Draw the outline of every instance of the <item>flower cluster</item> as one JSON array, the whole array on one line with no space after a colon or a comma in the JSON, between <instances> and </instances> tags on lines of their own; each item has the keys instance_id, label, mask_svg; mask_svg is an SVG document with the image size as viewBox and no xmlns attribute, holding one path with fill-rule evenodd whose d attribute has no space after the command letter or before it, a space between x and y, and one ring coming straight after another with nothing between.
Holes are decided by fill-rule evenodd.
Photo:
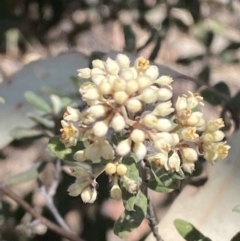
<instances>
[{"instance_id":1,"label":"flower cluster","mask_svg":"<svg viewBox=\"0 0 240 241\"><path fill-rule=\"evenodd\" d=\"M214 163L226 157L230 148L223 140L224 134L219 129L224 126L222 119L212 120L206 124L200 108L203 104L203 99L200 95L189 92L176 100L175 106L171 103L173 78L166 76L159 76L158 66L150 65L149 61L142 57L138 58L132 67L128 57L123 54L118 54L115 61L109 58L105 61L99 60L92 61L92 69L88 68L78 70L80 78L90 79L82 85L79 90L83 100L87 103L88 108L82 112L69 106L62 119L61 140L66 147L75 146L79 140L83 141L85 149L77 151L74 156L75 161L91 160L95 164L104 159L108 163L105 168L106 173L112 178L114 184L110 195L118 200L121 196L121 191L118 185L118 179L123 178L129 192L134 193L138 187L134 181L126 177L127 167L120 163L123 157L133 153L139 161L144 159L150 162L154 162L158 168L163 168L167 171L178 172L182 169L191 174L199 155L203 155L209 163ZM70 188L70 193L76 194L75 190L78 180L75 185ZM204 132L200 135L197 131L205 127Z\"/></svg>"}]
</instances>

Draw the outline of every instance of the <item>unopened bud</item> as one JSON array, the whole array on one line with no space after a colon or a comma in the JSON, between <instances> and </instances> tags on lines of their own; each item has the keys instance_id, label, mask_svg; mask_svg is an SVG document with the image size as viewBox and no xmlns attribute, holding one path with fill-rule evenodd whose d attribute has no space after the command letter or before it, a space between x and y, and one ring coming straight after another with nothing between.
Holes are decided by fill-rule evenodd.
<instances>
[{"instance_id":1,"label":"unopened bud","mask_svg":"<svg viewBox=\"0 0 240 241\"><path fill-rule=\"evenodd\" d=\"M182 148L182 155L183 157L185 162L194 162L198 159L198 155L196 151L192 148L188 147L184 148Z\"/></svg>"},{"instance_id":2,"label":"unopened bud","mask_svg":"<svg viewBox=\"0 0 240 241\"><path fill-rule=\"evenodd\" d=\"M127 172L127 166L123 164L118 164L120 165L117 165L116 171L119 176L124 176Z\"/></svg>"},{"instance_id":3,"label":"unopened bud","mask_svg":"<svg viewBox=\"0 0 240 241\"><path fill-rule=\"evenodd\" d=\"M135 113L141 110L142 109L142 105L141 101L140 101L137 99L132 98L128 100L126 104L127 109L131 112L134 113Z\"/></svg>"},{"instance_id":4,"label":"unopened bud","mask_svg":"<svg viewBox=\"0 0 240 241\"><path fill-rule=\"evenodd\" d=\"M96 200L97 196L97 192L95 188L90 187L86 187L81 194L82 201L85 203L92 203Z\"/></svg>"},{"instance_id":5,"label":"unopened bud","mask_svg":"<svg viewBox=\"0 0 240 241\"><path fill-rule=\"evenodd\" d=\"M157 93L158 95L158 100L161 101L167 101L172 98L173 94L171 90L168 88L160 88Z\"/></svg>"},{"instance_id":6,"label":"unopened bud","mask_svg":"<svg viewBox=\"0 0 240 241\"><path fill-rule=\"evenodd\" d=\"M125 139L127 140L122 140L122 141L118 143L116 150L116 151L119 155L124 156L130 152L131 148L131 140L129 139Z\"/></svg>"},{"instance_id":7,"label":"unopened bud","mask_svg":"<svg viewBox=\"0 0 240 241\"><path fill-rule=\"evenodd\" d=\"M96 122L93 126L93 132L95 135L100 137L106 135L106 134L108 130L108 125L107 121L100 121Z\"/></svg>"},{"instance_id":8,"label":"unopened bud","mask_svg":"<svg viewBox=\"0 0 240 241\"><path fill-rule=\"evenodd\" d=\"M155 115L151 114L147 114L143 119L143 121L144 125L148 127L149 128L153 128L157 125L158 121L158 119Z\"/></svg>"},{"instance_id":9,"label":"unopened bud","mask_svg":"<svg viewBox=\"0 0 240 241\"><path fill-rule=\"evenodd\" d=\"M112 119L111 124L112 128L116 131L120 131L123 130L126 124L126 123L123 116L121 114L117 113L116 113Z\"/></svg>"},{"instance_id":10,"label":"unopened bud","mask_svg":"<svg viewBox=\"0 0 240 241\"><path fill-rule=\"evenodd\" d=\"M128 97L127 93L124 91L119 91L115 92L113 97L116 103L121 105L123 104L127 101Z\"/></svg>"},{"instance_id":11,"label":"unopened bud","mask_svg":"<svg viewBox=\"0 0 240 241\"><path fill-rule=\"evenodd\" d=\"M116 184L115 186L114 184L110 191L110 195L112 198L116 200L120 200L122 197L122 192L119 186L119 185Z\"/></svg>"},{"instance_id":12,"label":"unopened bud","mask_svg":"<svg viewBox=\"0 0 240 241\"><path fill-rule=\"evenodd\" d=\"M138 129L135 129L131 132L130 137L133 142L143 142L145 139L145 135L143 131Z\"/></svg>"},{"instance_id":13,"label":"unopened bud","mask_svg":"<svg viewBox=\"0 0 240 241\"><path fill-rule=\"evenodd\" d=\"M134 144L133 151L134 153L138 159L139 160L143 160L147 153L147 149L145 145L141 142L137 142Z\"/></svg>"},{"instance_id":14,"label":"unopened bud","mask_svg":"<svg viewBox=\"0 0 240 241\"><path fill-rule=\"evenodd\" d=\"M117 168L116 164L112 163L108 163L105 167L105 171L107 175L112 175L116 173L117 169Z\"/></svg>"},{"instance_id":15,"label":"unopened bud","mask_svg":"<svg viewBox=\"0 0 240 241\"><path fill-rule=\"evenodd\" d=\"M131 80L129 81L128 81L126 85L126 90L125 90L129 96L130 95L131 95L137 92L139 87L139 85L137 81L135 80Z\"/></svg>"},{"instance_id":16,"label":"unopened bud","mask_svg":"<svg viewBox=\"0 0 240 241\"><path fill-rule=\"evenodd\" d=\"M110 58L109 57L106 61L106 66L105 64L106 69L109 73L113 75L117 75L119 71L120 67L119 67L118 63Z\"/></svg>"}]
</instances>

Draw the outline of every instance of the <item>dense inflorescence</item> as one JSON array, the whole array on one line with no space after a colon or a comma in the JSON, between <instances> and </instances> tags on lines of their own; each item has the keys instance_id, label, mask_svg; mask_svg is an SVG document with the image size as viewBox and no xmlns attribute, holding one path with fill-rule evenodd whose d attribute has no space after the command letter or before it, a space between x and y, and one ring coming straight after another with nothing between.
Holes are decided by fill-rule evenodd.
<instances>
[{"instance_id":1,"label":"dense inflorescence","mask_svg":"<svg viewBox=\"0 0 240 241\"><path fill-rule=\"evenodd\" d=\"M158 168L162 168L170 172L178 172L182 170L189 173L194 171L195 163L201 154L208 162L215 163L227 156L230 146L223 142L224 134L220 129L224 126L223 120L219 118L206 123L200 108L203 104L203 99L199 94L190 92L177 99L175 105L172 104L172 78L168 76L159 76L158 66L150 65L149 61L142 57L138 58L132 67L128 57L123 54L118 54L115 61L109 58L105 61L97 60L92 61L92 69L86 68L78 70L79 77L90 80L82 85L79 90L83 100L89 105L86 110L82 112L71 107L67 108L62 120L61 139L66 148L76 145L79 140L83 141L85 149L77 151L74 156L75 160L81 162L89 159L94 163L98 163L104 160L106 164L105 171L113 181L113 186L110 193L113 198L117 199L121 198L121 190L118 185L118 179L122 178L128 191L135 194L138 188L137 183L125 176L127 169L125 165L121 163L121 159L127 155L134 154L139 161L144 159L148 162L154 162ZM76 182L70 186L68 190L70 195L76 196L81 194L83 201L92 203L97 197L95 187L90 187L88 182L82 181L82 176L73 168L73 174L76 178Z\"/></svg>"}]
</instances>

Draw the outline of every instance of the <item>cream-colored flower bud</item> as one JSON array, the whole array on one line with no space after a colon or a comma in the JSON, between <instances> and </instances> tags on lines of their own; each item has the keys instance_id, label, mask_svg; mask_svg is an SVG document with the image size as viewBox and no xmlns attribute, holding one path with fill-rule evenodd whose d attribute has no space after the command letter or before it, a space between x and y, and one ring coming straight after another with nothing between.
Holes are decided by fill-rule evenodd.
<instances>
[{"instance_id":1,"label":"cream-colored flower bud","mask_svg":"<svg viewBox=\"0 0 240 241\"><path fill-rule=\"evenodd\" d=\"M137 193L139 189L139 185L133 180L127 177L128 176L123 176L123 177L127 191L132 194L136 194Z\"/></svg>"},{"instance_id":2,"label":"cream-colored flower bud","mask_svg":"<svg viewBox=\"0 0 240 241\"><path fill-rule=\"evenodd\" d=\"M122 164L117 165L116 171L117 173L120 177L125 175L127 172L127 166L121 163Z\"/></svg>"},{"instance_id":3,"label":"cream-colored flower bud","mask_svg":"<svg viewBox=\"0 0 240 241\"><path fill-rule=\"evenodd\" d=\"M86 158L84 154L84 150L81 150L77 151L74 155L74 160L81 162L86 160Z\"/></svg>"},{"instance_id":4,"label":"cream-colored flower bud","mask_svg":"<svg viewBox=\"0 0 240 241\"><path fill-rule=\"evenodd\" d=\"M96 59L92 61L92 64L93 68L98 68L102 70L105 70L105 67L103 61L99 59Z\"/></svg>"},{"instance_id":5,"label":"cream-colored flower bud","mask_svg":"<svg viewBox=\"0 0 240 241\"><path fill-rule=\"evenodd\" d=\"M107 95L112 94L113 89L111 84L107 82L101 82L99 86L98 87L99 92L103 95Z\"/></svg>"},{"instance_id":6,"label":"cream-colored flower bud","mask_svg":"<svg viewBox=\"0 0 240 241\"><path fill-rule=\"evenodd\" d=\"M97 89L97 87L90 83L86 83L84 84L80 87L79 91L82 96L82 99L85 100L95 100L99 98L99 93Z\"/></svg>"},{"instance_id":7,"label":"cream-colored flower bud","mask_svg":"<svg viewBox=\"0 0 240 241\"><path fill-rule=\"evenodd\" d=\"M154 139L154 147L161 152L169 152L171 150L171 146L170 143L163 139Z\"/></svg>"},{"instance_id":8,"label":"cream-colored flower bud","mask_svg":"<svg viewBox=\"0 0 240 241\"><path fill-rule=\"evenodd\" d=\"M158 120L158 119L155 115L151 114L146 114L148 115L144 116L143 121L144 125L149 128L155 128L156 124L157 126Z\"/></svg>"},{"instance_id":9,"label":"cream-colored flower bud","mask_svg":"<svg viewBox=\"0 0 240 241\"><path fill-rule=\"evenodd\" d=\"M147 149L145 145L141 142L136 142L133 147L133 153L135 154L138 159L139 160L143 160L147 153Z\"/></svg>"},{"instance_id":10,"label":"cream-colored flower bud","mask_svg":"<svg viewBox=\"0 0 240 241\"><path fill-rule=\"evenodd\" d=\"M177 112L177 113L181 113L183 110L187 108L187 101L185 97L178 97L177 102L176 100L175 108Z\"/></svg>"},{"instance_id":11,"label":"cream-colored flower bud","mask_svg":"<svg viewBox=\"0 0 240 241\"><path fill-rule=\"evenodd\" d=\"M116 164L112 163L108 163L105 167L105 171L107 175L112 175L116 173L117 169L117 168Z\"/></svg>"},{"instance_id":12,"label":"cream-colored flower bud","mask_svg":"<svg viewBox=\"0 0 240 241\"><path fill-rule=\"evenodd\" d=\"M116 150L116 151L119 155L124 156L130 152L131 148L131 140L129 139L125 139L118 143Z\"/></svg>"},{"instance_id":13,"label":"cream-colored flower bud","mask_svg":"<svg viewBox=\"0 0 240 241\"><path fill-rule=\"evenodd\" d=\"M125 91L118 91L114 93L113 97L116 103L121 105L125 103L128 99L128 97L129 97Z\"/></svg>"},{"instance_id":14,"label":"cream-colored flower bud","mask_svg":"<svg viewBox=\"0 0 240 241\"><path fill-rule=\"evenodd\" d=\"M106 120L102 120L104 121L97 121L93 126L93 133L97 136L101 137L106 135L108 130L108 121Z\"/></svg>"},{"instance_id":15,"label":"cream-colored flower bud","mask_svg":"<svg viewBox=\"0 0 240 241\"><path fill-rule=\"evenodd\" d=\"M109 74L116 75L117 75L120 69L120 68L117 62L111 59L112 58L107 58L107 59L105 63L106 70L107 70Z\"/></svg>"},{"instance_id":16,"label":"cream-colored flower bud","mask_svg":"<svg viewBox=\"0 0 240 241\"><path fill-rule=\"evenodd\" d=\"M159 88L157 93L158 95L158 100L161 101L166 101L172 98L173 94L171 90L168 88Z\"/></svg>"},{"instance_id":17,"label":"cream-colored flower bud","mask_svg":"<svg viewBox=\"0 0 240 241\"><path fill-rule=\"evenodd\" d=\"M156 102L158 100L158 96L157 91L155 88L147 87L149 88L144 89L141 95L140 94L140 98L144 103L149 104Z\"/></svg>"},{"instance_id":18,"label":"cream-colored flower bud","mask_svg":"<svg viewBox=\"0 0 240 241\"><path fill-rule=\"evenodd\" d=\"M73 108L69 106L68 105L67 110L64 114L63 117L64 120L69 121L76 122L80 120L82 116L82 115L78 109Z\"/></svg>"},{"instance_id":19,"label":"cream-colored flower bud","mask_svg":"<svg viewBox=\"0 0 240 241\"><path fill-rule=\"evenodd\" d=\"M116 78L114 81L113 88L114 91L124 91L126 88L126 81L124 79L120 78Z\"/></svg>"},{"instance_id":20,"label":"cream-colored flower bud","mask_svg":"<svg viewBox=\"0 0 240 241\"><path fill-rule=\"evenodd\" d=\"M138 75L138 72L135 67L130 67L129 69L132 73L133 75L133 79L136 79Z\"/></svg>"},{"instance_id":21,"label":"cream-colored flower bud","mask_svg":"<svg viewBox=\"0 0 240 241\"><path fill-rule=\"evenodd\" d=\"M186 162L194 162L198 159L198 155L196 151L197 150L192 149L194 148L187 147L185 147L181 149L182 153L183 161Z\"/></svg>"},{"instance_id":22,"label":"cream-colored flower bud","mask_svg":"<svg viewBox=\"0 0 240 241\"><path fill-rule=\"evenodd\" d=\"M189 126L194 126L192 127L197 126L199 125L197 124L201 121L203 114L201 112L193 112L191 116L186 120L186 124Z\"/></svg>"},{"instance_id":23,"label":"cream-colored flower bud","mask_svg":"<svg viewBox=\"0 0 240 241\"><path fill-rule=\"evenodd\" d=\"M168 102L164 102L157 105L153 111L152 114L159 116L164 117L174 112L174 108L172 108L172 104L171 101L166 101Z\"/></svg>"},{"instance_id":24,"label":"cream-colored flower bud","mask_svg":"<svg viewBox=\"0 0 240 241\"><path fill-rule=\"evenodd\" d=\"M172 138L173 140L171 144L172 146L176 146L180 141L179 135L176 133L171 133Z\"/></svg>"},{"instance_id":25,"label":"cream-colored flower bud","mask_svg":"<svg viewBox=\"0 0 240 241\"><path fill-rule=\"evenodd\" d=\"M169 131L172 129L172 124L170 120L166 118L159 118L157 123L155 127L158 131L168 132Z\"/></svg>"},{"instance_id":26,"label":"cream-colored flower bud","mask_svg":"<svg viewBox=\"0 0 240 241\"><path fill-rule=\"evenodd\" d=\"M142 109L142 105L141 101L137 100L139 99L132 98L130 99L126 102L126 106L128 110L129 111L133 113L135 113L141 110Z\"/></svg>"},{"instance_id":27,"label":"cream-colored flower bud","mask_svg":"<svg viewBox=\"0 0 240 241\"><path fill-rule=\"evenodd\" d=\"M219 130L216 131L212 133L214 137L214 141L217 142L222 141L225 135L224 132L223 132Z\"/></svg>"},{"instance_id":28,"label":"cream-colored flower bud","mask_svg":"<svg viewBox=\"0 0 240 241\"><path fill-rule=\"evenodd\" d=\"M159 71L157 66L151 65L145 72L144 74L148 76L153 80L156 80L159 75Z\"/></svg>"},{"instance_id":29,"label":"cream-colored flower bud","mask_svg":"<svg viewBox=\"0 0 240 241\"><path fill-rule=\"evenodd\" d=\"M143 131L139 129L135 129L131 132L130 137L133 142L143 142L145 139L145 135Z\"/></svg>"},{"instance_id":30,"label":"cream-colored flower bud","mask_svg":"<svg viewBox=\"0 0 240 241\"><path fill-rule=\"evenodd\" d=\"M135 80L131 80L127 82L126 86L126 90L125 90L128 95L131 95L137 92L139 87L139 85L137 81Z\"/></svg>"},{"instance_id":31,"label":"cream-colored flower bud","mask_svg":"<svg viewBox=\"0 0 240 241\"><path fill-rule=\"evenodd\" d=\"M222 118L217 118L219 119L211 120L208 122L206 127L207 131L213 132L218 130L223 127L224 127L224 122Z\"/></svg>"},{"instance_id":32,"label":"cream-colored flower bud","mask_svg":"<svg viewBox=\"0 0 240 241\"><path fill-rule=\"evenodd\" d=\"M124 118L121 114L117 113L116 113L112 119L111 123L111 127L116 131L120 131L124 129L126 125L125 119Z\"/></svg>"},{"instance_id":33,"label":"cream-colored flower bud","mask_svg":"<svg viewBox=\"0 0 240 241\"><path fill-rule=\"evenodd\" d=\"M181 139L185 140L190 141L194 140L200 136L196 133L196 127L186 127L188 128L183 128L181 131Z\"/></svg>"},{"instance_id":34,"label":"cream-colored flower bud","mask_svg":"<svg viewBox=\"0 0 240 241\"><path fill-rule=\"evenodd\" d=\"M119 75L123 80L128 81L133 80L134 79L134 75L132 71L129 69L124 69L124 71L123 69Z\"/></svg>"},{"instance_id":35,"label":"cream-colored flower bud","mask_svg":"<svg viewBox=\"0 0 240 241\"><path fill-rule=\"evenodd\" d=\"M91 77L91 70L88 68L85 68L77 70L78 72L78 76L81 78L87 79Z\"/></svg>"},{"instance_id":36,"label":"cream-colored flower bud","mask_svg":"<svg viewBox=\"0 0 240 241\"><path fill-rule=\"evenodd\" d=\"M137 79L137 81L139 86L139 90L142 90L150 86L153 82L151 78L147 76L143 75L141 77L140 75Z\"/></svg>"},{"instance_id":37,"label":"cream-colored flower bud","mask_svg":"<svg viewBox=\"0 0 240 241\"><path fill-rule=\"evenodd\" d=\"M84 120L90 118L88 117L93 117L95 120L106 115L106 114L109 109L110 108L103 105L92 105L94 106L90 106L84 114L83 116Z\"/></svg>"},{"instance_id":38,"label":"cream-colored flower bud","mask_svg":"<svg viewBox=\"0 0 240 241\"><path fill-rule=\"evenodd\" d=\"M161 86L169 86L173 81L173 79L171 77L167 76L162 76L156 80L155 83L156 83Z\"/></svg>"},{"instance_id":39,"label":"cream-colored flower bud","mask_svg":"<svg viewBox=\"0 0 240 241\"><path fill-rule=\"evenodd\" d=\"M170 157L168 161L168 165L170 169L170 170L178 172L180 171L180 165L181 161L180 163L180 158L178 154L176 153L178 152L174 152Z\"/></svg>"},{"instance_id":40,"label":"cream-colored flower bud","mask_svg":"<svg viewBox=\"0 0 240 241\"><path fill-rule=\"evenodd\" d=\"M214 137L212 133L210 133L206 132L208 133L204 133L202 136L203 141L208 143L213 142L214 142Z\"/></svg>"},{"instance_id":41,"label":"cream-colored flower bud","mask_svg":"<svg viewBox=\"0 0 240 241\"><path fill-rule=\"evenodd\" d=\"M183 163L182 166L183 170L186 172L191 174L195 169L195 164L193 163Z\"/></svg>"},{"instance_id":42,"label":"cream-colored flower bud","mask_svg":"<svg viewBox=\"0 0 240 241\"><path fill-rule=\"evenodd\" d=\"M97 192L95 188L90 187L86 187L81 194L82 201L85 203L92 203L96 200L97 196Z\"/></svg>"},{"instance_id":43,"label":"cream-colored flower bud","mask_svg":"<svg viewBox=\"0 0 240 241\"><path fill-rule=\"evenodd\" d=\"M110 195L112 199L113 198L115 200L121 200L122 196L122 192L118 184L117 184L113 185L113 186L110 191Z\"/></svg>"},{"instance_id":44,"label":"cream-colored flower bud","mask_svg":"<svg viewBox=\"0 0 240 241\"><path fill-rule=\"evenodd\" d=\"M128 68L130 65L130 60L128 56L124 54L118 54L116 58L117 63L118 63L121 68Z\"/></svg>"},{"instance_id":45,"label":"cream-colored flower bud","mask_svg":"<svg viewBox=\"0 0 240 241\"><path fill-rule=\"evenodd\" d=\"M99 68L92 68L91 71L91 76L98 75L105 75L106 74L105 71Z\"/></svg>"},{"instance_id":46,"label":"cream-colored flower bud","mask_svg":"<svg viewBox=\"0 0 240 241\"><path fill-rule=\"evenodd\" d=\"M106 81L106 77L104 75L96 74L94 75L92 75L92 79L93 83L97 85L98 87L102 82Z\"/></svg>"}]
</instances>

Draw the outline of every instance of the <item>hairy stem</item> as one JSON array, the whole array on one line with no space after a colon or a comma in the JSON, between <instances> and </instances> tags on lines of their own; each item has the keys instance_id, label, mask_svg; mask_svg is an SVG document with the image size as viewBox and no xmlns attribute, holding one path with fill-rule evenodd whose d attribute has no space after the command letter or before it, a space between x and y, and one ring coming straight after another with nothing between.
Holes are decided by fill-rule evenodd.
<instances>
[{"instance_id":1,"label":"hairy stem","mask_svg":"<svg viewBox=\"0 0 240 241\"><path fill-rule=\"evenodd\" d=\"M35 219L39 220L42 224L46 225L49 229L63 237L67 238L68 240L75 241L84 241L81 239L75 234L66 230L59 226L55 224L49 220L44 217L30 206L30 205L19 196L12 191L7 187L2 184L0 184L0 192L7 196L13 200L20 206L33 216Z\"/></svg>"}]
</instances>

